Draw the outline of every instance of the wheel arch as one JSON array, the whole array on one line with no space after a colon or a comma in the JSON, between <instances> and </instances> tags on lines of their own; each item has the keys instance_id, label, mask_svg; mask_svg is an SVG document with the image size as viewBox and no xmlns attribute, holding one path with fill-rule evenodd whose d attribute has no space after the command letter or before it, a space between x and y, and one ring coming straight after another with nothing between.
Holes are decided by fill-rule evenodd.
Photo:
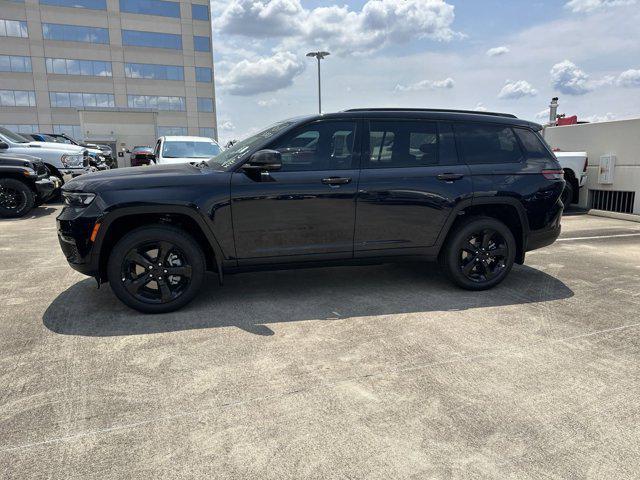
<instances>
[{"instance_id":1,"label":"wheel arch","mask_svg":"<svg viewBox=\"0 0 640 480\"><path fill-rule=\"evenodd\" d=\"M109 213L98 220L101 225L94 244L95 261L98 268L98 276L101 281L106 281L106 265L112 249L118 241L132 229L147 225L171 225L179 227L191 234L202 249L207 263L207 270L213 270L217 272L222 280L222 265L223 253L215 237L199 214L188 207L176 206L150 206L146 207L135 207L119 209Z\"/></svg>"}]
</instances>

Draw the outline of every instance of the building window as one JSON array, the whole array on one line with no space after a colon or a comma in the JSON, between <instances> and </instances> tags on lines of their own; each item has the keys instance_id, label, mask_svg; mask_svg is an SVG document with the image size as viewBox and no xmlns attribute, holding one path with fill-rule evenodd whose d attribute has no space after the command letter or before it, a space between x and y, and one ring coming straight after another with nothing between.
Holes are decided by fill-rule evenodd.
<instances>
[{"instance_id":1,"label":"building window","mask_svg":"<svg viewBox=\"0 0 640 480\"><path fill-rule=\"evenodd\" d=\"M198 97L197 100L197 108L199 112L213 112L213 100L212 98L202 97Z\"/></svg>"},{"instance_id":2,"label":"building window","mask_svg":"<svg viewBox=\"0 0 640 480\"><path fill-rule=\"evenodd\" d=\"M39 131L39 124L6 124L1 126L15 133L21 134L25 134L36 133Z\"/></svg>"},{"instance_id":3,"label":"building window","mask_svg":"<svg viewBox=\"0 0 640 480\"><path fill-rule=\"evenodd\" d=\"M19 90L0 90L0 106L17 107L32 107L36 106L35 91Z\"/></svg>"},{"instance_id":4,"label":"building window","mask_svg":"<svg viewBox=\"0 0 640 480\"><path fill-rule=\"evenodd\" d=\"M50 92L50 97L51 107L65 108L100 107L108 108L111 107L115 107L115 99L113 94L95 93L57 92Z\"/></svg>"},{"instance_id":5,"label":"building window","mask_svg":"<svg viewBox=\"0 0 640 480\"><path fill-rule=\"evenodd\" d=\"M70 137L74 139L83 139L82 131L80 125L73 125L57 124L53 126L53 134L65 134Z\"/></svg>"},{"instance_id":6,"label":"building window","mask_svg":"<svg viewBox=\"0 0 640 480\"><path fill-rule=\"evenodd\" d=\"M50 40L67 41L82 42L100 44L109 44L109 36L108 29L104 28L79 26L47 23L43 23L42 27L44 39Z\"/></svg>"},{"instance_id":7,"label":"building window","mask_svg":"<svg viewBox=\"0 0 640 480\"><path fill-rule=\"evenodd\" d=\"M148 32L129 30L122 30L122 36L123 44L129 46L135 46L159 48L173 49L182 50L182 40L181 35L152 32Z\"/></svg>"},{"instance_id":8,"label":"building window","mask_svg":"<svg viewBox=\"0 0 640 480\"><path fill-rule=\"evenodd\" d=\"M175 80L180 81L184 80L184 68L181 66L151 64L125 63L125 76L129 78L136 78L162 80Z\"/></svg>"},{"instance_id":9,"label":"building window","mask_svg":"<svg viewBox=\"0 0 640 480\"><path fill-rule=\"evenodd\" d=\"M209 20L209 5L192 4L192 18L195 20Z\"/></svg>"},{"instance_id":10,"label":"building window","mask_svg":"<svg viewBox=\"0 0 640 480\"><path fill-rule=\"evenodd\" d=\"M203 36L194 36L193 38L194 46L194 50L197 51L207 52L211 51L210 41L209 37Z\"/></svg>"},{"instance_id":11,"label":"building window","mask_svg":"<svg viewBox=\"0 0 640 480\"><path fill-rule=\"evenodd\" d=\"M0 55L0 71L5 72L32 72L31 60L29 57L23 56L18 56Z\"/></svg>"},{"instance_id":12,"label":"building window","mask_svg":"<svg viewBox=\"0 0 640 480\"><path fill-rule=\"evenodd\" d=\"M180 18L180 7L179 3L175 2L159 0L120 0L120 11L123 12L140 14L155 15L169 17Z\"/></svg>"},{"instance_id":13,"label":"building window","mask_svg":"<svg viewBox=\"0 0 640 480\"><path fill-rule=\"evenodd\" d=\"M215 129L210 127L200 127L199 130L199 135L205 137L211 138L215 138Z\"/></svg>"},{"instance_id":14,"label":"building window","mask_svg":"<svg viewBox=\"0 0 640 480\"><path fill-rule=\"evenodd\" d=\"M187 128L180 126L157 126L157 137L166 136L187 136Z\"/></svg>"},{"instance_id":15,"label":"building window","mask_svg":"<svg viewBox=\"0 0 640 480\"><path fill-rule=\"evenodd\" d=\"M28 38L27 24L25 21L7 20L0 19L0 36L7 37L15 37Z\"/></svg>"},{"instance_id":16,"label":"building window","mask_svg":"<svg viewBox=\"0 0 640 480\"><path fill-rule=\"evenodd\" d=\"M46 67L47 73L53 74L72 75L95 76L103 76L112 77L112 67L111 62L85 60L81 60L54 58L46 58Z\"/></svg>"},{"instance_id":17,"label":"building window","mask_svg":"<svg viewBox=\"0 0 640 480\"><path fill-rule=\"evenodd\" d=\"M41 4L64 7L81 8L100 10L106 10L106 0L39 0L40 5Z\"/></svg>"},{"instance_id":18,"label":"building window","mask_svg":"<svg viewBox=\"0 0 640 480\"><path fill-rule=\"evenodd\" d=\"M185 111L185 101L184 97L166 96L136 95L128 95L128 106L131 108L146 108L158 110L175 111Z\"/></svg>"},{"instance_id":19,"label":"building window","mask_svg":"<svg viewBox=\"0 0 640 480\"><path fill-rule=\"evenodd\" d=\"M198 82L202 82L211 83L212 81L212 69L208 67L195 67L196 81Z\"/></svg>"}]
</instances>

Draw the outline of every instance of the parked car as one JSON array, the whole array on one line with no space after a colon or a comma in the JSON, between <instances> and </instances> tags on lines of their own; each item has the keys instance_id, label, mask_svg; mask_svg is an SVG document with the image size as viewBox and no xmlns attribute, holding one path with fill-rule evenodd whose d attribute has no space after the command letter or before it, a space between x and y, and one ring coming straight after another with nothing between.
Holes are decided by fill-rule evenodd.
<instances>
[{"instance_id":1,"label":"parked car","mask_svg":"<svg viewBox=\"0 0 640 480\"><path fill-rule=\"evenodd\" d=\"M90 171L103 170L111 168L113 162L111 160L96 144L82 144L77 142L64 134L50 134L36 133L34 134L24 135L32 138L36 141L43 142L51 142L63 145L75 145L85 148L88 155L88 166Z\"/></svg>"},{"instance_id":2,"label":"parked car","mask_svg":"<svg viewBox=\"0 0 640 480\"><path fill-rule=\"evenodd\" d=\"M216 141L208 137L186 136L162 136L157 141L154 150L154 160L156 164L184 163L196 163L213 158L221 152L222 150Z\"/></svg>"},{"instance_id":3,"label":"parked car","mask_svg":"<svg viewBox=\"0 0 640 480\"><path fill-rule=\"evenodd\" d=\"M588 158L587 152L567 152L555 150L554 153L564 172L566 185L562 195L562 200L566 207L574 202L578 202L579 193L579 189L586 185L587 178Z\"/></svg>"},{"instance_id":4,"label":"parked car","mask_svg":"<svg viewBox=\"0 0 640 480\"><path fill-rule=\"evenodd\" d=\"M559 199L565 184L559 163L538 132L541 126L506 114L437 110L365 109L285 120L237 143L211 160L197 164L169 164L84 175L63 186L65 206L58 218L59 241L69 263L74 269L108 283L117 297L128 306L143 312L166 312L180 308L192 300L203 283L205 270L217 271L221 282L224 274L250 269L380 262L403 258L439 261L445 273L458 286L472 290L488 289L503 281L515 263L524 263L525 252L551 244L559 236L563 204Z\"/></svg>"},{"instance_id":5,"label":"parked car","mask_svg":"<svg viewBox=\"0 0 640 480\"><path fill-rule=\"evenodd\" d=\"M130 157L130 162L132 167L137 166L148 165L154 161L154 157L153 150L150 146L136 146L131 150Z\"/></svg>"},{"instance_id":6,"label":"parked car","mask_svg":"<svg viewBox=\"0 0 640 480\"><path fill-rule=\"evenodd\" d=\"M15 155L15 154L36 156L44 162L51 175L59 178L63 184L67 181L86 172L89 164L89 156L86 149L78 146L45 142L36 142L26 138L5 128L0 127L0 153L8 155Z\"/></svg>"},{"instance_id":7,"label":"parked car","mask_svg":"<svg viewBox=\"0 0 640 480\"><path fill-rule=\"evenodd\" d=\"M86 142L80 142L66 134L42 134L53 139L58 143L63 143L75 145L84 147L90 149L95 149L99 150L102 155L109 161L113 160L113 154L112 150L110 146L105 144L98 144Z\"/></svg>"},{"instance_id":8,"label":"parked car","mask_svg":"<svg viewBox=\"0 0 640 480\"><path fill-rule=\"evenodd\" d=\"M22 217L31 211L33 207L39 205L52 197L61 186L60 181L55 177L51 177L43 162L37 158L24 155L16 156L0 154L0 217Z\"/></svg>"}]
</instances>

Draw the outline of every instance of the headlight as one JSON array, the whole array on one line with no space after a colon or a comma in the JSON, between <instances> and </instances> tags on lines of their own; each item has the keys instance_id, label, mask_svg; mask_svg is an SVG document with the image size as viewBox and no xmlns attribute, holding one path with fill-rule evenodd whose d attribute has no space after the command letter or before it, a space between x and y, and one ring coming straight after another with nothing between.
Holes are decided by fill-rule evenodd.
<instances>
[{"instance_id":1,"label":"headlight","mask_svg":"<svg viewBox=\"0 0 640 480\"><path fill-rule=\"evenodd\" d=\"M76 208L88 206L95 198L95 194L93 193L67 192L63 192L64 204L71 207L76 207Z\"/></svg>"},{"instance_id":2,"label":"headlight","mask_svg":"<svg viewBox=\"0 0 640 480\"><path fill-rule=\"evenodd\" d=\"M61 158L62 164L66 167L83 167L83 156L79 154L64 154Z\"/></svg>"}]
</instances>

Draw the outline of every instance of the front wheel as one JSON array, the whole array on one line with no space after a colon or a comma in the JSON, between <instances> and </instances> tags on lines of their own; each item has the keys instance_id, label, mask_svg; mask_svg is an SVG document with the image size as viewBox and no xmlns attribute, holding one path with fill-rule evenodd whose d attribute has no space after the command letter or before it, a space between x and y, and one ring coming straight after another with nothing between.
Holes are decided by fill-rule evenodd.
<instances>
[{"instance_id":1,"label":"front wheel","mask_svg":"<svg viewBox=\"0 0 640 480\"><path fill-rule=\"evenodd\" d=\"M129 307L145 313L163 313L177 310L191 301L198 292L203 282L206 262L203 253L197 242L185 232L177 228L169 226L155 226L136 229L126 235L116 244L108 260L107 273L111 288L117 297Z\"/></svg>"},{"instance_id":2,"label":"front wheel","mask_svg":"<svg viewBox=\"0 0 640 480\"><path fill-rule=\"evenodd\" d=\"M22 181L11 178L2 178L0 181L0 217L8 217L10 218L21 217L27 214L35 206L35 196L31 189Z\"/></svg>"},{"instance_id":3,"label":"front wheel","mask_svg":"<svg viewBox=\"0 0 640 480\"><path fill-rule=\"evenodd\" d=\"M516 251L516 244L513 234L505 224L491 217L472 217L458 225L450 237L441 258L441 264L450 279L460 287L471 290L483 290L491 288L501 282L508 274L514 263Z\"/></svg>"}]
</instances>

